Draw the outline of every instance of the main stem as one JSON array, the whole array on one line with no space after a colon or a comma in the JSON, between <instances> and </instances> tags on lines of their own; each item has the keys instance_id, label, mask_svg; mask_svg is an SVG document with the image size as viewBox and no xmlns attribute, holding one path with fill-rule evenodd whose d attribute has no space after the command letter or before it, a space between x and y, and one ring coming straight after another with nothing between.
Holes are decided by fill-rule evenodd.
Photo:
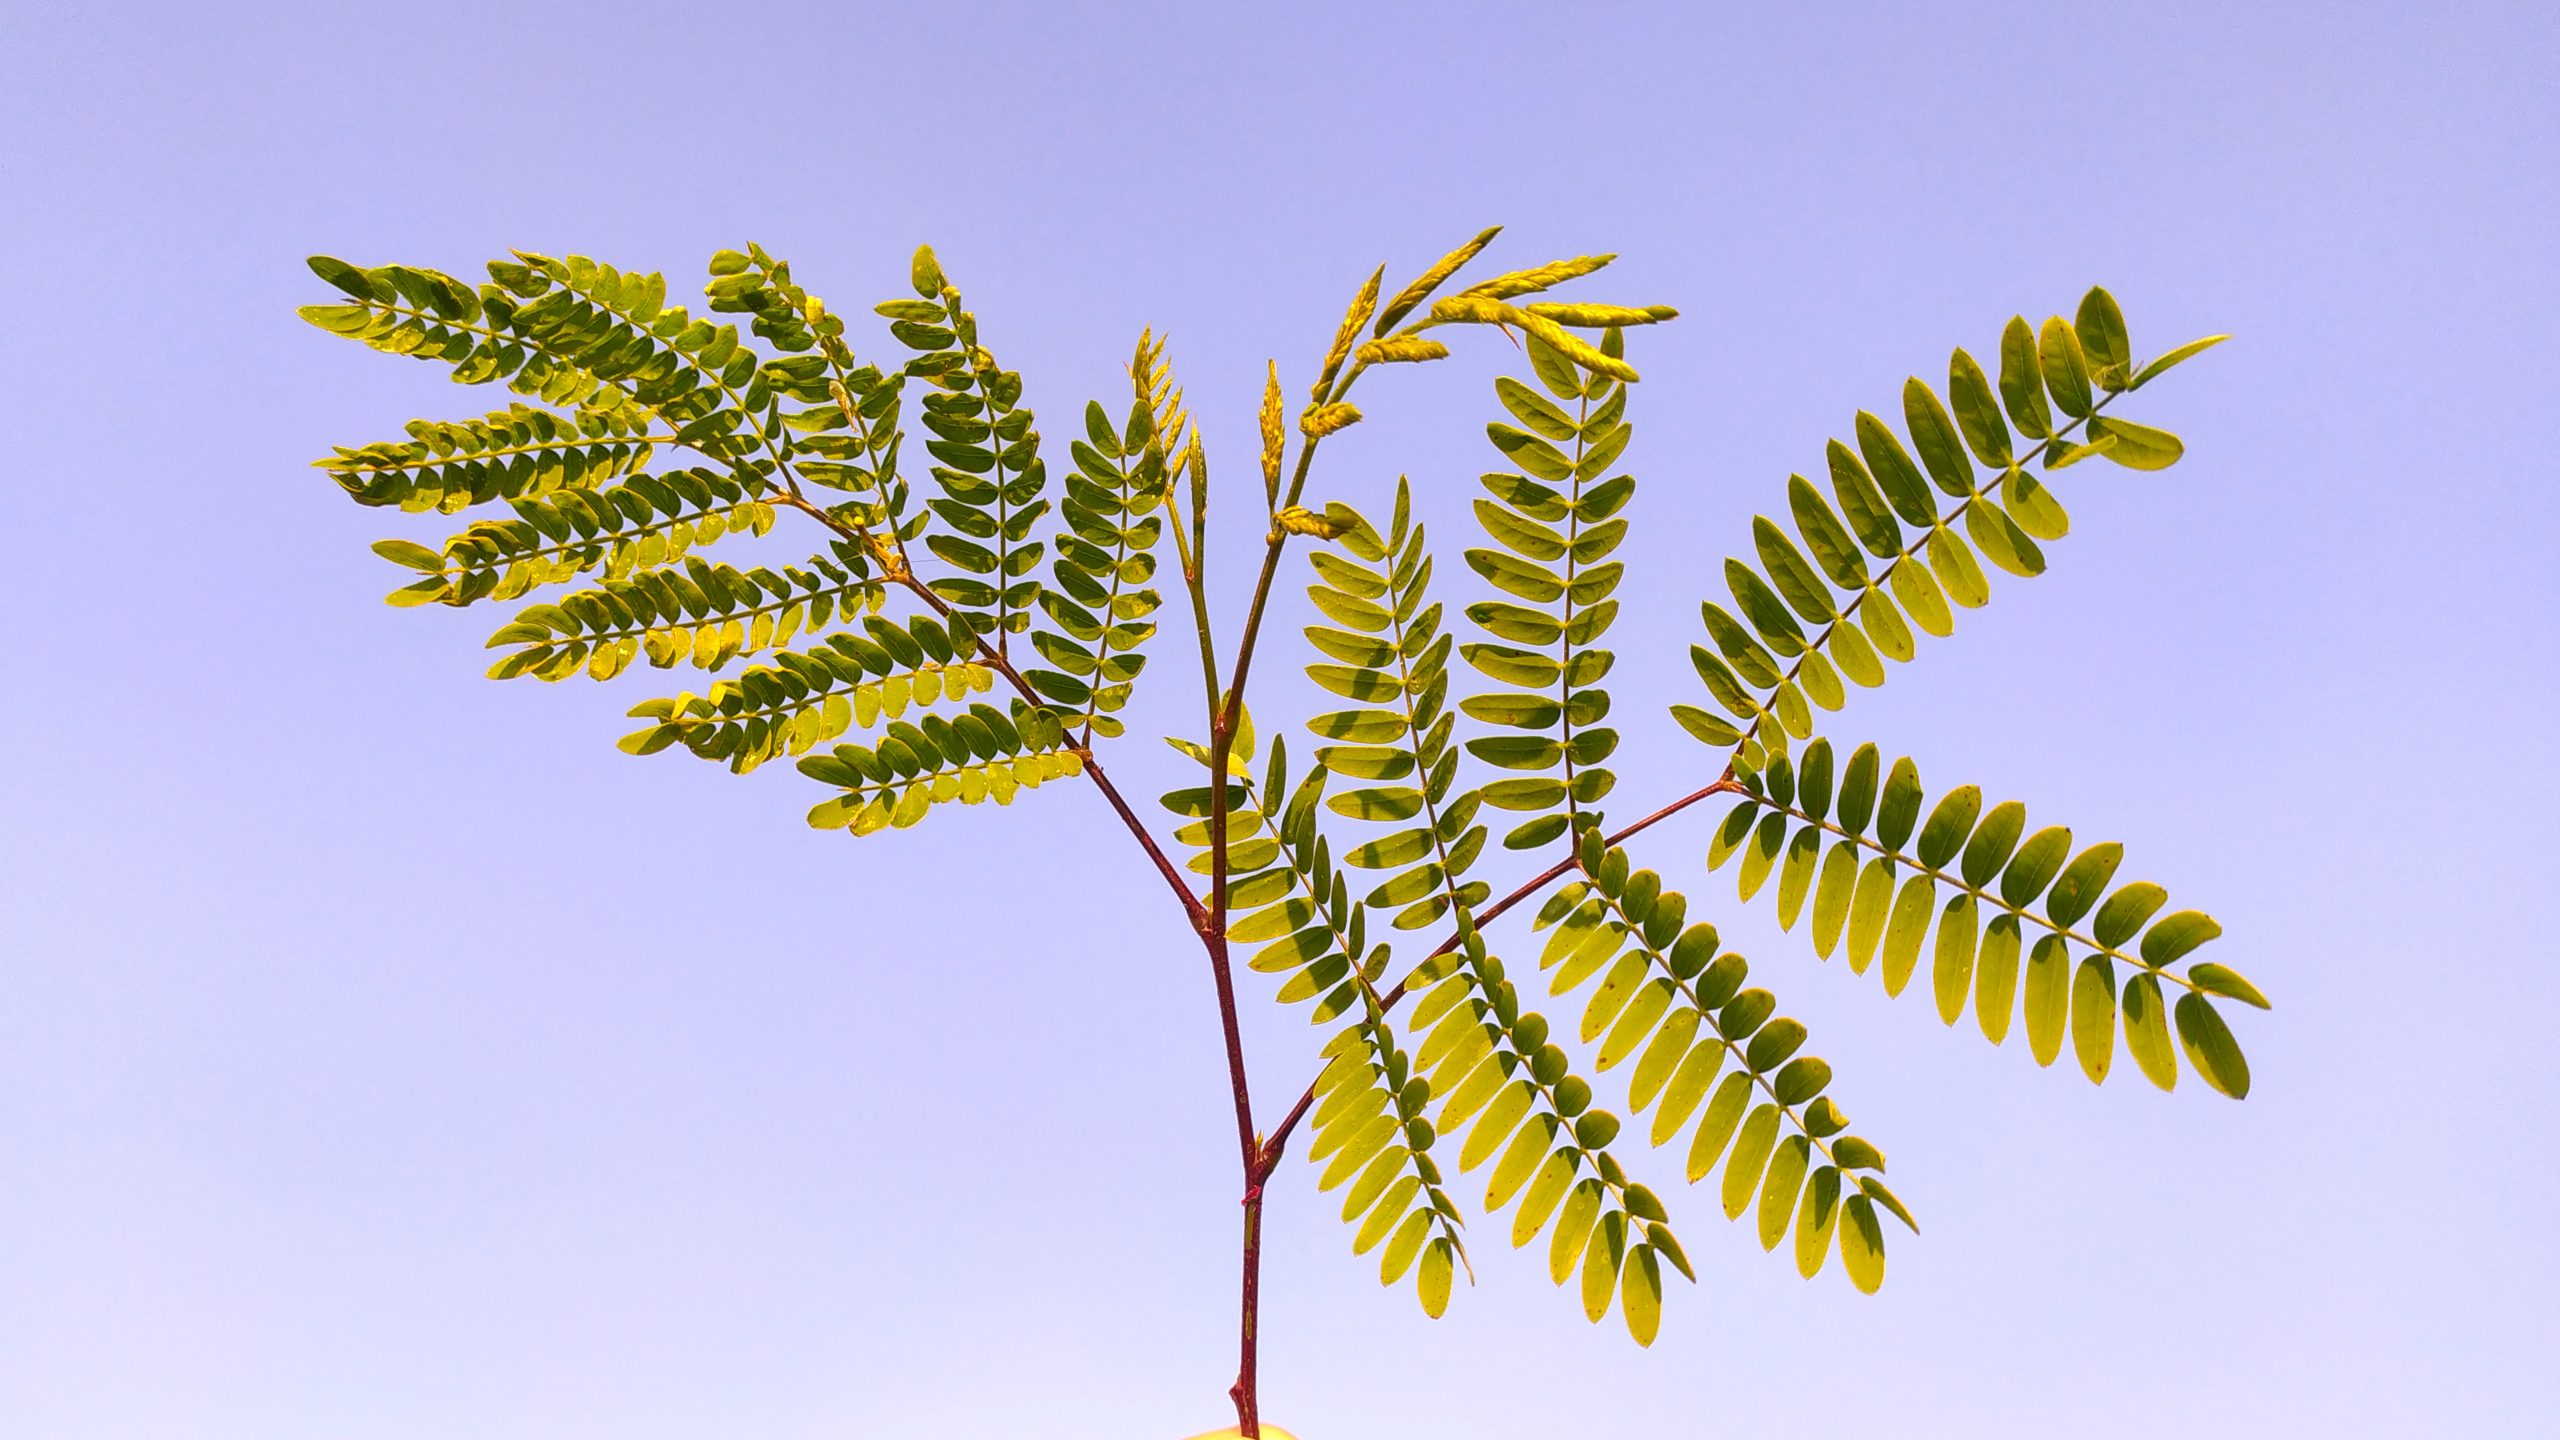
<instances>
[{"instance_id":1,"label":"main stem","mask_svg":"<svg viewBox=\"0 0 2560 1440\"><path fill-rule=\"evenodd\" d=\"M1243 1202L1244 1229L1242 1246L1239 1335L1240 1350L1238 1375L1229 1392L1237 1410L1239 1431L1245 1437L1260 1437L1258 1402L1258 1317L1262 1178L1251 1178Z\"/></svg>"},{"instance_id":2,"label":"main stem","mask_svg":"<svg viewBox=\"0 0 2560 1440\"><path fill-rule=\"evenodd\" d=\"M1202 582L1205 565L1205 537L1188 579L1199 636L1210 711L1210 816L1212 881L1208 921L1202 933L1211 958L1236 1105L1244 1175L1238 1375L1230 1391L1244 1440L1259 1440L1258 1379L1258 1319L1262 1208L1265 1183L1279 1158L1279 1146L1265 1142L1253 1125L1226 935L1229 882L1227 823L1228 764L1244 707L1244 693L1265 610L1288 534L1274 523L1248 608L1229 681L1220 695ZM1299 503L1319 440L1311 435L1301 446L1289 486L1272 511ZM1359 373L1356 369L1333 386L1329 398L1339 399Z\"/></svg>"}]
</instances>

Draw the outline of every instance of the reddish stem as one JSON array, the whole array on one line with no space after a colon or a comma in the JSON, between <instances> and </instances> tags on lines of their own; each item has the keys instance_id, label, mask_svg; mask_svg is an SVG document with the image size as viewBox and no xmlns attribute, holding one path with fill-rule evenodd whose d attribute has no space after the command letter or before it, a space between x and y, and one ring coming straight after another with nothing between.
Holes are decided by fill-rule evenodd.
<instances>
[{"instance_id":1,"label":"reddish stem","mask_svg":"<svg viewBox=\"0 0 2560 1440\"><path fill-rule=\"evenodd\" d=\"M1261 1215L1263 1202L1263 1180L1269 1169L1256 1163L1243 1200L1244 1222L1239 1333L1240 1345L1238 1376L1229 1392L1237 1410L1239 1431L1243 1437L1260 1437L1258 1402L1258 1316Z\"/></svg>"},{"instance_id":2,"label":"reddish stem","mask_svg":"<svg viewBox=\"0 0 2560 1440\"><path fill-rule=\"evenodd\" d=\"M1158 845L1086 747L1079 746L1076 750L1083 768L1109 802L1135 839L1182 902L1187 917L1196 930L1205 930L1208 914L1179 871Z\"/></svg>"}]
</instances>

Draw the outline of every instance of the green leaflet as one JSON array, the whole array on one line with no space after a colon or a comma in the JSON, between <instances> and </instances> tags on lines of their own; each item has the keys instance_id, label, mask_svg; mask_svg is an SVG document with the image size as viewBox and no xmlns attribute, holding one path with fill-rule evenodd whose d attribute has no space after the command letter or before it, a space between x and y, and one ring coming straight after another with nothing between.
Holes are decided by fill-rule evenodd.
<instances>
[{"instance_id":1,"label":"green leaflet","mask_svg":"<svg viewBox=\"0 0 2560 1440\"><path fill-rule=\"evenodd\" d=\"M2175 963L2200 945L2220 936L2222 932L2219 923L2200 912L2190 910L2178 912L2156 920L2142 936L2140 951L2142 961L2146 966L2159 967Z\"/></svg>"},{"instance_id":2,"label":"green leaflet","mask_svg":"<svg viewBox=\"0 0 2560 1440\"><path fill-rule=\"evenodd\" d=\"M2025 806L2009 800L1994 807L1984 815L1965 844L1962 853L1960 872L1967 886L1978 888L1988 885L1993 878L1999 875L2015 850L2024 828Z\"/></svg>"},{"instance_id":3,"label":"green leaflet","mask_svg":"<svg viewBox=\"0 0 2560 1440\"><path fill-rule=\"evenodd\" d=\"M1977 1020L1985 1039L1996 1046L2004 1041L2015 1010L2022 936L2017 916L2005 914L1994 917L1985 929L1976 956L1974 1001Z\"/></svg>"},{"instance_id":4,"label":"green leaflet","mask_svg":"<svg viewBox=\"0 0 2560 1440\"><path fill-rule=\"evenodd\" d=\"M2113 841L2088 847L2075 856L2056 881L2046 899L2047 914L2054 925L2065 927L2075 925L2096 903L2121 861L2122 847Z\"/></svg>"},{"instance_id":5,"label":"green leaflet","mask_svg":"<svg viewBox=\"0 0 2560 1440\"><path fill-rule=\"evenodd\" d=\"M1963 608L1980 608L1988 603L1991 591L1971 548L1956 532L1941 526L1929 532L1926 543L1929 568L1937 584L1946 596Z\"/></svg>"},{"instance_id":6,"label":"green leaflet","mask_svg":"<svg viewBox=\"0 0 2560 1440\"><path fill-rule=\"evenodd\" d=\"M1905 562L1895 567L1892 576L1892 593L1909 612L1911 619L1928 634L1942 638L1952 634L1953 622L1944 591L1929 567Z\"/></svg>"},{"instance_id":7,"label":"green leaflet","mask_svg":"<svg viewBox=\"0 0 2560 1440\"><path fill-rule=\"evenodd\" d=\"M2036 476L2014 468L2005 476L1999 499L2011 521L2023 533L2041 541L2059 540L2069 533L2069 516L2057 498Z\"/></svg>"},{"instance_id":8,"label":"green leaflet","mask_svg":"<svg viewBox=\"0 0 2560 1440\"><path fill-rule=\"evenodd\" d=\"M1850 1197L1842 1207L1842 1222L1839 1226L1839 1245L1844 1268L1860 1293L1873 1294L1880 1288L1884 1271L1884 1251L1881 1227L1869 1196L1858 1194Z\"/></svg>"},{"instance_id":9,"label":"green leaflet","mask_svg":"<svg viewBox=\"0 0 2560 1440\"><path fill-rule=\"evenodd\" d=\"M2021 317L2012 317L2002 337L1999 388L2005 410L2017 429L2031 439L2045 439L2053 433L2051 413L2047 406L2043 372L2035 330Z\"/></svg>"},{"instance_id":10,"label":"green leaflet","mask_svg":"<svg viewBox=\"0 0 2560 1440\"><path fill-rule=\"evenodd\" d=\"M2244 1056L2219 1013L2201 994L2191 993L2180 997L2174 1009L2177 1032L2190 1064L2217 1090L2232 1099L2245 1099L2250 1089L2250 1073Z\"/></svg>"},{"instance_id":11,"label":"green leaflet","mask_svg":"<svg viewBox=\"0 0 2560 1440\"><path fill-rule=\"evenodd\" d=\"M1970 991L1979 935L1979 916L1971 896L1959 893L1949 901L1939 920L1933 974L1938 1011L1943 1022L1952 1027L1960 1016Z\"/></svg>"},{"instance_id":12,"label":"green leaflet","mask_svg":"<svg viewBox=\"0 0 2560 1440\"><path fill-rule=\"evenodd\" d=\"M1828 580L1844 590L1860 590L1867 584L1869 569L1851 532L1808 481L1799 476L1790 477L1789 492L1791 512L1808 549Z\"/></svg>"},{"instance_id":13,"label":"green leaflet","mask_svg":"<svg viewBox=\"0 0 2560 1440\"><path fill-rule=\"evenodd\" d=\"M1623 1269L1621 1307L1630 1336L1640 1345L1649 1347L1658 1334L1661 1308L1662 1282L1656 1250L1651 1245L1640 1245L1632 1251Z\"/></svg>"},{"instance_id":14,"label":"green leaflet","mask_svg":"<svg viewBox=\"0 0 2560 1440\"><path fill-rule=\"evenodd\" d=\"M1764 1250L1774 1251L1785 1236L1797 1210L1797 1202L1809 1165L1812 1144L1806 1136L1787 1136L1772 1151L1763 1175L1757 1209L1759 1238Z\"/></svg>"},{"instance_id":15,"label":"green leaflet","mask_svg":"<svg viewBox=\"0 0 2560 1440\"><path fill-rule=\"evenodd\" d=\"M2189 972L2189 978L2201 992L2238 1000L2262 1010L2271 1008L2269 1003L2256 987L2235 971L2218 964L2206 963L2193 966Z\"/></svg>"},{"instance_id":16,"label":"green leaflet","mask_svg":"<svg viewBox=\"0 0 2560 1440\"><path fill-rule=\"evenodd\" d=\"M1754 520L1754 539L1764 570L1789 605L1807 621L1819 625L1835 619L1838 612L1816 571L1775 523L1763 517Z\"/></svg>"},{"instance_id":17,"label":"green leaflet","mask_svg":"<svg viewBox=\"0 0 2560 1440\"><path fill-rule=\"evenodd\" d=\"M1791 929L1810 890L1820 843L1820 834L1816 827L1809 825L1798 830L1788 845L1780 880L1778 896L1778 917L1782 929Z\"/></svg>"},{"instance_id":18,"label":"green leaflet","mask_svg":"<svg viewBox=\"0 0 2560 1440\"><path fill-rule=\"evenodd\" d=\"M2070 1026L2075 1053L2085 1074L2095 1083L2103 1083L2111 1067L2116 1009L2116 992L2112 967L2104 957L2090 956L2081 960L2072 982L2070 1004Z\"/></svg>"},{"instance_id":19,"label":"green leaflet","mask_svg":"<svg viewBox=\"0 0 2560 1440\"><path fill-rule=\"evenodd\" d=\"M2100 946L2119 947L2127 943L2165 902L2166 890L2150 882L2135 882L2116 889L2100 907L2092 923L2092 929Z\"/></svg>"},{"instance_id":20,"label":"green leaflet","mask_svg":"<svg viewBox=\"0 0 2560 1440\"><path fill-rule=\"evenodd\" d=\"M1899 850L1911 835L1919 814L1923 795L1918 783L1916 765L1905 756L1894 763L1887 777L1878 816L1878 838L1887 850Z\"/></svg>"},{"instance_id":21,"label":"green leaflet","mask_svg":"<svg viewBox=\"0 0 2560 1440\"><path fill-rule=\"evenodd\" d=\"M1856 626L1841 624L1833 627L1826 652L1842 674L1862 688L1876 688L1885 682L1885 670L1864 632ZM1890 602L1884 602L1878 609L1870 613L1869 617L1890 612Z\"/></svg>"},{"instance_id":22,"label":"green leaflet","mask_svg":"<svg viewBox=\"0 0 2560 1440\"><path fill-rule=\"evenodd\" d=\"M1934 516L1934 505L1928 499L1924 481L1894 434L1875 415L1861 410L1855 425L1864 462L1837 439L1827 443L1826 458L1834 493L1847 524L1870 555L1891 561L1901 553L1904 542L1896 516L1924 525Z\"/></svg>"},{"instance_id":23,"label":"green leaflet","mask_svg":"<svg viewBox=\"0 0 2560 1440\"><path fill-rule=\"evenodd\" d=\"M1843 840L1833 845L1825 856L1815 885L1811 935L1816 953L1827 960L1838 942L1848 922L1859 872L1857 848L1853 842Z\"/></svg>"},{"instance_id":24,"label":"green leaflet","mask_svg":"<svg viewBox=\"0 0 2560 1440\"><path fill-rule=\"evenodd\" d=\"M1893 902L1884 935L1882 980L1888 996L1898 996L1913 972L1928 929L1934 901L1934 883L1925 875L1915 875L1905 881Z\"/></svg>"},{"instance_id":25,"label":"green leaflet","mask_svg":"<svg viewBox=\"0 0 2560 1440\"><path fill-rule=\"evenodd\" d=\"M2065 858L2070 852L2071 832L2067 827L2051 826L2040 830L2017 849L2001 874L1999 884L2001 900L2013 908L2022 908L2032 903L2061 872Z\"/></svg>"},{"instance_id":26,"label":"green leaflet","mask_svg":"<svg viewBox=\"0 0 2560 1440\"><path fill-rule=\"evenodd\" d=\"M1896 874L1892 860L1881 855L1868 859L1859 871L1851 901L1846 933L1848 963L1855 973L1864 974L1886 933L1887 920L1896 891Z\"/></svg>"},{"instance_id":27,"label":"green leaflet","mask_svg":"<svg viewBox=\"0 0 2560 1440\"><path fill-rule=\"evenodd\" d=\"M1916 854L1921 866L1934 870L1943 868L1965 844L1981 811L1982 794L1978 786L1967 785L1947 792L1932 810L1918 837Z\"/></svg>"},{"instance_id":28,"label":"green leaflet","mask_svg":"<svg viewBox=\"0 0 2560 1440\"><path fill-rule=\"evenodd\" d=\"M2110 392L2124 390L2131 382L2131 350L2124 317L2114 297L2103 288L2093 287L2081 301L2072 327L2096 379Z\"/></svg>"},{"instance_id":29,"label":"green leaflet","mask_svg":"<svg viewBox=\"0 0 2560 1440\"><path fill-rule=\"evenodd\" d=\"M2039 1066L2050 1066L2058 1056L2070 1013L2072 972L2069 943L2057 934L2039 937L2030 953L2024 983L2024 1014L2031 1052Z\"/></svg>"},{"instance_id":30,"label":"green leaflet","mask_svg":"<svg viewBox=\"0 0 2560 1440\"><path fill-rule=\"evenodd\" d=\"M1914 446L1926 468L1929 479L1943 492L1958 497L1970 496L1974 488L1973 473L1958 426L1934 391L1915 377L1906 382L1904 397L1906 421ZM1935 505L1924 503L1902 513L1915 526L1927 526L1935 522Z\"/></svg>"},{"instance_id":31,"label":"green leaflet","mask_svg":"<svg viewBox=\"0 0 2560 1440\"><path fill-rule=\"evenodd\" d=\"M2004 509L1996 505L1976 503L1965 511L1966 532L1976 548L2002 570L2024 578L2031 578L2042 573L2046 565L2042 552Z\"/></svg>"},{"instance_id":32,"label":"green leaflet","mask_svg":"<svg viewBox=\"0 0 2560 1440\"><path fill-rule=\"evenodd\" d=\"M2170 368L2230 338L2226 335L2216 335L2199 339L2177 347L2142 366L2133 379L2131 388L2139 388Z\"/></svg>"},{"instance_id":33,"label":"green leaflet","mask_svg":"<svg viewBox=\"0 0 2560 1440\"><path fill-rule=\"evenodd\" d=\"M1738 608L1758 633L1760 640L1781 655L1790 656L1801 654L1806 646L1805 633L1768 582L1738 560L1727 560L1726 576Z\"/></svg>"},{"instance_id":34,"label":"green leaflet","mask_svg":"<svg viewBox=\"0 0 2560 1440\"><path fill-rule=\"evenodd\" d=\"M1618 1287L1619 1272L1625 1257L1625 1217L1622 1211L1608 1210L1601 1215L1588 1240L1581 1263L1582 1275L1581 1296L1586 1317L1595 1323L1604 1317Z\"/></svg>"},{"instance_id":35,"label":"green leaflet","mask_svg":"<svg viewBox=\"0 0 2560 1440\"><path fill-rule=\"evenodd\" d=\"M2041 363L2045 384L2057 408L2067 415L2084 418L2091 414L2095 402L2088 363L2074 328L2059 317L2050 317L2042 325L2037 336L2036 354Z\"/></svg>"},{"instance_id":36,"label":"green leaflet","mask_svg":"<svg viewBox=\"0 0 2560 1440\"><path fill-rule=\"evenodd\" d=\"M2009 434L1990 384L1978 363L1960 347L1951 356L1949 388L1956 420L1967 445L1984 466L2004 468L2011 458Z\"/></svg>"},{"instance_id":37,"label":"green leaflet","mask_svg":"<svg viewBox=\"0 0 2560 1440\"><path fill-rule=\"evenodd\" d=\"M1793 766L1788 766L1782 755L1769 765L1769 775L1774 779L1790 769L1795 772L1795 801L1814 820L1822 820L1830 811L1830 740L1813 740L1805 749L1805 756Z\"/></svg>"},{"instance_id":38,"label":"green leaflet","mask_svg":"<svg viewBox=\"0 0 2560 1440\"><path fill-rule=\"evenodd\" d=\"M2092 439L2113 441L2106 453L2107 458L2130 468L2147 471L2165 469L2184 456L2183 442L2169 432L2113 416L2092 418L2088 425Z\"/></svg>"},{"instance_id":39,"label":"green leaflet","mask_svg":"<svg viewBox=\"0 0 2560 1440\"><path fill-rule=\"evenodd\" d=\"M2174 1049L2170 1046L2166 1005L2157 977L2147 973L2134 975L2125 986L2120 999L2128 1047L2147 1078L2164 1091L2174 1089L2177 1074Z\"/></svg>"},{"instance_id":40,"label":"green leaflet","mask_svg":"<svg viewBox=\"0 0 2560 1440\"><path fill-rule=\"evenodd\" d=\"M1762 1103L1744 1119L1725 1164L1721 1200L1727 1219L1737 1219L1751 1207L1769 1160L1777 1145L1780 1113L1773 1103Z\"/></svg>"}]
</instances>

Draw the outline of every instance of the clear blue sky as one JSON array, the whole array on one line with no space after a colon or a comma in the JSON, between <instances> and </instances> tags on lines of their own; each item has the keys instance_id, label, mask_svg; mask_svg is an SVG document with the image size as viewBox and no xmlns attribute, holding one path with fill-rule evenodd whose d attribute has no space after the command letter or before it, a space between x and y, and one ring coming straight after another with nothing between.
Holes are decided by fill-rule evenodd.
<instances>
[{"instance_id":1,"label":"clear blue sky","mask_svg":"<svg viewBox=\"0 0 2560 1440\"><path fill-rule=\"evenodd\" d=\"M1823 7L1150 7L52 5L0 13L2 614L11 617L0 773L0 1436L1169 1438L1224 1422L1236 1182L1208 987L1195 946L1084 788L859 844L802 828L808 782L613 751L634 688L485 683L482 617L386 610L388 517L347 506L308 459L487 399L299 325L309 251L470 271L511 246L590 253L692 283L710 249L759 239L844 310L901 292L909 248L934 241L1051 426L1113 387L1138 326L1168 328L1228 479L1243 486L1263 359L1302 374L1373 263L1404 273L1495 220L1510 258L1623 251L1595 297L1679 304L1683 320L1641 340L1634 603L1618 634L1629 802L1705 778L1660 707L1692 693L1683 657L1712 568L1858 408L2106 282L2145 352L2212 330L2240 338L2143 397L2191 454L2166 475L2073 471L2076 527L2046 579L2021 583L1836 723L2129 849L2130 864L2223 919L2222 953L2278 1001L2240 1024L2259 1082L2248 1103L2043 1071L1825 964L1700 874L1704 823L1663 828L1647 852L1738 938L1813 1028L1923 1221L1877 1299L1795 1277L1680 1191L1702 1285L1674 1288L1662 1342L1640 1354L1486 1235L1481 1284L1436 1325L1384 1290L1295 1164L1273 1198L1266 1413L1312 1439L1841 1429L1889 1435L2547 1434L2554 1417L2554 774L2560 29L2544 6ZM1360 502L1410 470L1454 543L1489 404L1483 353L1379 393L1318 484ZM1267 1097L1304 1083L1312 1032L1254 995L1250 1035ZM1187 763L1140 739L1113 762L1151 795ZM1196 727L1174 659L1136 728Z\"/></svg>"}]
</instances>

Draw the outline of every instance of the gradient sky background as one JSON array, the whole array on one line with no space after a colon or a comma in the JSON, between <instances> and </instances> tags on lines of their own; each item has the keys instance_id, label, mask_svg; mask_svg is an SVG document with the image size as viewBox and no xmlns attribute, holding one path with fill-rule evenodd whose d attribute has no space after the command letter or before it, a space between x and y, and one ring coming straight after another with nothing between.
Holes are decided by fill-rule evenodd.
<instances>
[{"instance_id":1,"label":"gradient sky background","mask_svg":"<svg viewBox=\"0 0 2560 1440\"><path fill-rule=\"evenodd\" d=\"M1250 416L1266 355L1300 385L1353 286L1382 258L1393 282L1486 222L1511 225L1497 259L1623 251L1589 297L1684 307L1638 346L1639 538L1618 683L1628 810L1705 778L1660 707L1695 692L1683 657L1713 568L1858 408L2106 282L2145 354L2212 330L2241 337L2141 397L2191 448L2172 472L2072 471L2072 538L1829 728L1917 755L1932 789L1974 780L2099 839L2229 928L2217 951L2277 999L2236 1021L2259 1081L2248 1103L2044 1071L1846 973L1700 874L1708 817L1659 829L1644 845L1807 1021L1921 1221L1878 1299L1797 1278L1670 1179L1701 1286L1676 1286L1654 1351L1590 1326L1491 1230L1446 1321L1379 1287L1297 1163L1272 1201L1266 1412L1312 1439L1832 1429L1894 1435L2547 1434L2554 1420L2554 776L2560 28L2548 6L1824 8L1784 22L1742 7L91 6L16 2L0 11L0 221L12 291L0 344L0 613L11 618L0 776L0 1436L1170 1438L1226 1421L1236 1184L1208 985L1196 949L1087 786L857 844L801 826L813 785L611 748L653 671L611 687L483 682L485 614L391 612L370 539L417 530L346 504L307 460L499 399L301 326L309 251L470 272L510 246L591 253L695 285L710 249L759 239L845 311L902 293L909 248L932 240L1056 434L1118 371L1142 322L1168 330L1228 482L1221 539L1251 541ZM1457 549L1498 349L1365 389L1372 421L1328 448L1319 492L1369 504L1405 469ZM1250 981L1256 1077L1273 1112L1306 1078L1313 1034ZM1186 761L1139 737L1110 761L1139 796L1185 782ZM1175 648L1135 730L1199 729ZM1286 626L1261 706L1267 727L1302 706Z\"/></svg>"}]
</instances>

